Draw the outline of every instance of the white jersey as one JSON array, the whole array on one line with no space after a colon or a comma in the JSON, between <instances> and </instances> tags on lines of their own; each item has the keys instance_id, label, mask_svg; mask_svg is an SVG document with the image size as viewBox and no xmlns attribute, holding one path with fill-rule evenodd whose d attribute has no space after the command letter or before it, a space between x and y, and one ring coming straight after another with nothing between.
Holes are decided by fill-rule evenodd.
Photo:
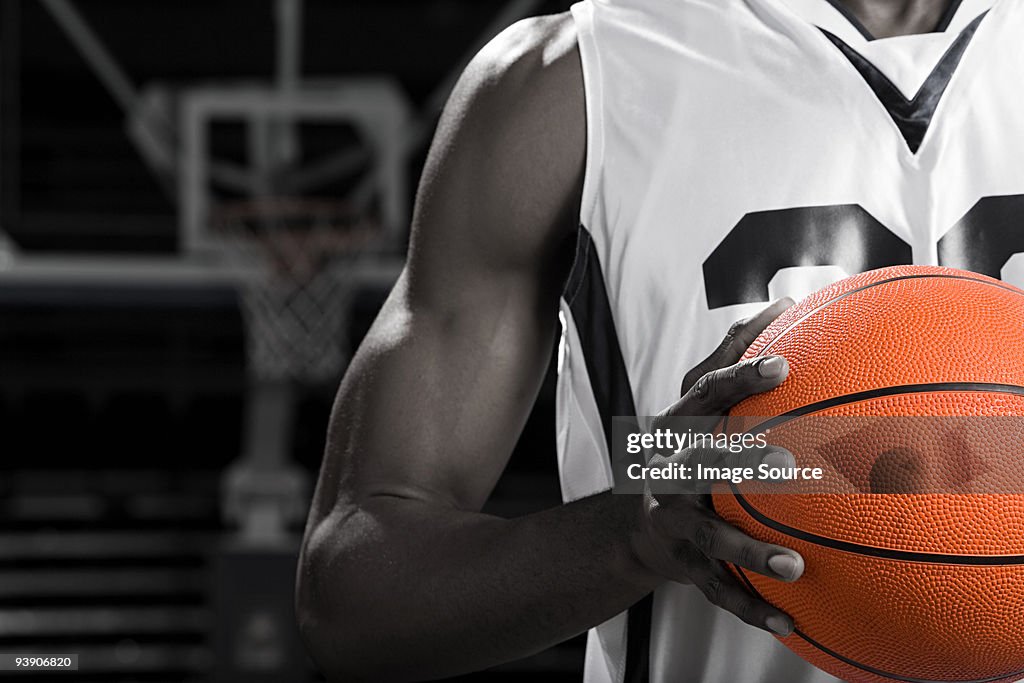
<instances>
[{"instance_id":1,"label":"white jersey","mask_svg":"<svg viewBox=\"0 0 1024 683\"><path fill-rule=\"evenodd\" d=\"M577 263L562 303L563 336L559 360L558 447L564 499L574 500L610 489L609 426L612 415L655 415L676 400L682 376L711 352L732 323L787 295L796 298L849 275L884 266L912 263L942 265L977 271L1024 286L1024 182L1024 3L1020 0L956 0L935 33L875 40L850 15L828 0L587 0L573 7L584 70L588 124L588 156ZM768 635L712 605L694 588L668 583L640 605L590 632L585 679L593 683L652 680L657 683L835 683Z\"/></svg>"}]
</instances>

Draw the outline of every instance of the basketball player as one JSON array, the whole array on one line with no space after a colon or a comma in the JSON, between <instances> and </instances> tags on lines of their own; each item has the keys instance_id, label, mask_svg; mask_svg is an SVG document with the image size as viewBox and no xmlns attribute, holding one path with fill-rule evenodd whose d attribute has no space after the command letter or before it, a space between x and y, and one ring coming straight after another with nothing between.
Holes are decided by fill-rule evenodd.
<instances>
[{"instance_id":1,"label":"basketball player","mask_svg":"<svg viewBox=\"0 0 1024 683\"><path fill-rule=\"evenodd\" d=\"M480 669L534 653L590 628L584 675L588 682L819 683L836 680L799 659L773 637L800 638L789 616L748 594L722 567L728 562L781 581L797 581L806 567L798 553L754 541L719 519L694 496L612 496L607 428L613 415L720 415L745 396L777 387L790 370L780 356L736 364L746 346L795 298L856 272L903 263L934 263L999 275L1024 244L1013 218L1024 212L1024 106L1014 93L1024 77L1024 9L1017 0L585 0L566 15L522 21L486 47L464 74L443 116L420 189L408 265L342 383L303 551L296 598L303 635L316 661L332 680L420 680ZM506 463L541 384L552 343L560 327L557 439L564 507L511 521L479 513ZM788 453L679 454L749 467Z\"/></svg>"}]
</instances>

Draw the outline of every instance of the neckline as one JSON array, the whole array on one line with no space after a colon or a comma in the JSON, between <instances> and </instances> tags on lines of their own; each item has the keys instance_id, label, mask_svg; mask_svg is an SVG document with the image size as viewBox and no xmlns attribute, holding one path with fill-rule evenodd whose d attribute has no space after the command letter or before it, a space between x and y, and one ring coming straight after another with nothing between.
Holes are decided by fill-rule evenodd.
<instances>
[{"instance_id":1,"label":"neckline","mask_svg":"<svg viewBox=\"0 0 1024 683\"><path fill-rule=\"evenodd\" d=\"M885 37L876 37L867 29L842 0L778 0L793 13L808 23L836 34L852 45L858 44L864 46L873 43L887 43L891 41L916 41L957 34L978 15L998 4L998 0L950 0L944 9L935 26L931 31Z\"/></svg>"},{"instance_id":2,"label":"neckline","mask_svg":"<svg viewBox=\"0 0 1024 683\"><path fill-rule=\"evenodd\" d=\"M842 0L825 0L839 13L869 42L879 39L864 25ZM892 37L904 37L914 35L926 35L930 33L942 33L948 29L961 5L963 0L951 0L944 11L936 25L932 30L923 33L913 34Z\"/></svg>"}]
</instances>

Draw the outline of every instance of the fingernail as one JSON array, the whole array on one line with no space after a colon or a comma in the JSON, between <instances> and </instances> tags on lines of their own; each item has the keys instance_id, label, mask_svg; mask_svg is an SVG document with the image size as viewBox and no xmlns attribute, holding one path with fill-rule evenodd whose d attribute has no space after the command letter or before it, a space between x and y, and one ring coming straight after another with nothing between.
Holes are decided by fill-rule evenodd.
<instances>
[{"instance_id":1,"label":"fingernail","mask_svg":"<svg viewBox=\"0 0 1024 683\"><path fill-rule=\"evenodd\" d=\"M762 463L770 468L788 468L794 466L794 460L792 456L788 451L778 450L772 450L763 457Z\"/></svg>"},{"instance_id":2,"label":"fingernail","mask_svg":"<svg viewBox=\"0 0 1024 683\"><path fill-rule=\"evenodd\" d=\"M789 580L795 577L798 567L796 559L789 555L782 554L773 556L767 561L770 568L775 574L784 579Z\"/></svg>"},{"instance_id":3,"label":"fingernail","mask_svg":"<svg viewBox=\"0 0 1024 683\"><path fill-rule=\"evenodd\" d=\"M758 364L758 372L762 378L776 378L782 375L786 368L786 363L785 359L779 356L773 356L765 359Z\"/></svg>"},{"instance_id":4,"label":"fingernail","mask_svg":"<svg viewBox=\"0 0 1024 683\"><path fill-rule=\"evenodd\" d=\"M789 636L792 632L792 626L788 620L788 619L776 615L772 615L766 618L765 623L770 630L779 635L785 637Z\"/></svg>"}]
</instances>

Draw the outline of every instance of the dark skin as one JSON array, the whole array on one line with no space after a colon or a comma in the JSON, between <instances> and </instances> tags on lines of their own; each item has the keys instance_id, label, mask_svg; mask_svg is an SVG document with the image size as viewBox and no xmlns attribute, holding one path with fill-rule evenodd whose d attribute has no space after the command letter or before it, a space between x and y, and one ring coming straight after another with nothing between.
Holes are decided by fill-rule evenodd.
<instances>
[{"instance_id":1,"label":"dark skin","mask_svg":"<svg viewBox=\"0 0 1024 683\"><path fill-rule=\"evenodd\" d=\"M949 0L843 0L845 4L875 38L886 38L895 36L926 33L934 30L949 4Z\"/></svg>"},{"instance_id":2,"label":"dark skin","mask_svg":"<svg viewBox=\"0 0 1024 683\"><path fill-rule=\"evenodd\" d=\"M332 680L406 681L443 677L485 668L535 653L582 632L623 611L667 580L696 585L711 601L754 626L788 636L794 626L788 615L750 595L722 567L726 561L781 581L797 581L805 566L797 552L753 540L712 514L700 495L638 496L604 494L510 521L479 512L505 467L543 381L557 330L557 309L578 217L586 148L586 128L581 67L571 18L560 15L523 21L498 37L467 69L442 118L418 194L408 265L344 378L331 419L326 452L300 559L296 603L303 638L321 670ZM791 301L782 301L734 327L718 349L682 380L680 398L664 415L722 415L743 398L779 386L789 371L784 359L737 363L747 346ZM730 466L791 463L791 454L754 451L739 454L683 452L676 459ZM934 26L946 4L930 2Z\"/></svg>"}]
</instances>

